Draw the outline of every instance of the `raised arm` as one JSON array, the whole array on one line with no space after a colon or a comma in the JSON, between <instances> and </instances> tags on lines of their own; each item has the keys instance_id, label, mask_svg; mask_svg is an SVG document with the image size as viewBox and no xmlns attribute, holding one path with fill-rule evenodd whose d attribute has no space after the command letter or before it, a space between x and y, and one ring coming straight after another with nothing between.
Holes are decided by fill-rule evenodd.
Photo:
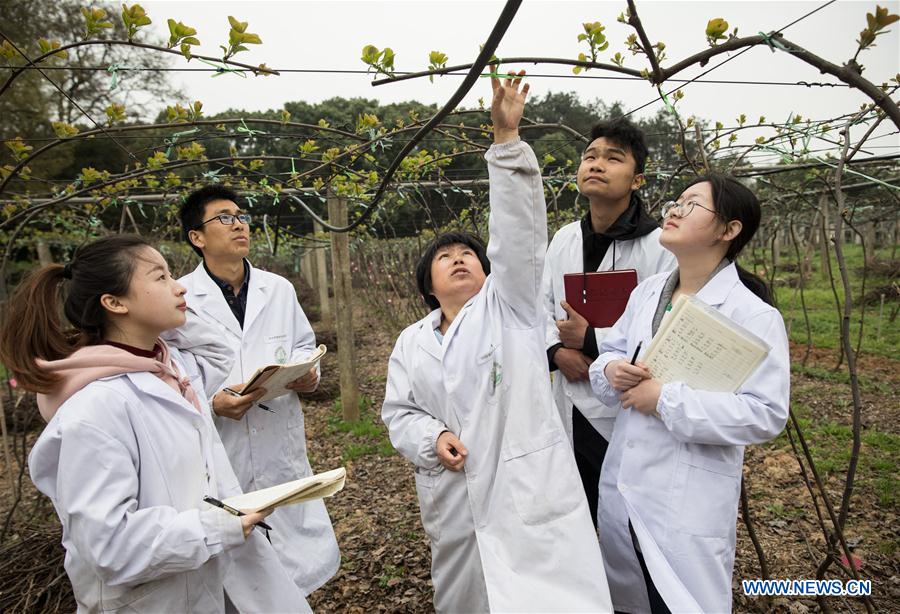
<instances>
[{"instance_id":1,"label":"raised arm","mask_svg":"<svg viewBox=\"0 0 900 614\"><path fill-rule=\"evenodd\" d=\"M519 139L518 128L529 86L525 84L520 87L523 70L517 76L513 73L502 81L492 76L493 96L491 115L494 127L494 144L486 154L490 187L489 243L487 253L491 263L491 286L523 326L541 326L545 315L541 303L541 285L547 241L546 208L539 166L531 148Z\"/></svg>"}]
</instances>

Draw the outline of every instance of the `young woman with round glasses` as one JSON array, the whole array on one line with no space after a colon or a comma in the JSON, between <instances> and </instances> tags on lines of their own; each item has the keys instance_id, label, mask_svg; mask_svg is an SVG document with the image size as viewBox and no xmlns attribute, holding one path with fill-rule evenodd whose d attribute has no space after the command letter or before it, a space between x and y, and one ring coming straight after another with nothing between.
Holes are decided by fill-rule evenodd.
<instances>
[{"instance_id":1,"label":"young woman with round glasses","mask_svg":"<svg viewBox=\"0 0 900 614\"><path fill-rule=\"evenodd\" d=\"M591 387L604 403L622 403L601 475L598 521L602 548L615 610L629 612L730 611L737 511L741 482L744 445L772 440L784 428L788 413L790 364L785 326L762 280L738 267L735 259L757 230L761 215L759 202L751 191L732 177L713 174L696 179L675 202L666 203L660 243L676 256L678 269L646 279L633 291L625 312L601 344L599 357L590 368ZM681 382L662 383L639 361L632 366L630 359L639 344L646 348L670 306L680 295L692 295L771 344L772 350L736 393L699 391Z\"/></svg>"}]
</instances>

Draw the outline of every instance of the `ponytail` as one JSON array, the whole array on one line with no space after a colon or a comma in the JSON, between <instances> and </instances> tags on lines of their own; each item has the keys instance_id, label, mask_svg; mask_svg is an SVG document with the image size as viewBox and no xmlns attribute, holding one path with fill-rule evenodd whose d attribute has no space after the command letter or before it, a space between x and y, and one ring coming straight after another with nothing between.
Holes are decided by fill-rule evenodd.
<instances>
[{"instance_id":1,"label":"ponytail","mask_svg":"<svg viewBox=\"0 0 900 614\"><path fill-rule=\"evenodd\" d=\"M115 235L97 240L78 249L71 263L64 266L56 264L46 266L28 275L11 296L0 332L0 360L26 390L43 393L52 392L59 378L37 367L36 358L51 361L65 358L82 346L103 343L108 322L106 312L99 300L105 294L124 297L128 292L138 250L150 246L143 238L133 235ZM66 318L72 327L65 326L60 316L60 302Z\"/></svg>"},{"instance_id":2,"label":"ponytail","mask_svg":"<svg viewBox=\"0 0 900 614\"><path fill-rule=\"evenodd\" d=\"M774 306L773 298L769 286L763 279L741 267L735 261L735 264L739 279L751 292L757 296L764 302L770 305Z\"/></svg>"},{"instance_id":3,"label":"ponytail","mask_svg":"<svg viewBox=\"0 0 900 614\"><path fill-rule=\"evenodd\" d=\"M774 304L771 290L763 279L739 266L736 261L738 255L749 242L757 231L761 220L761 207L755 194L732 176L714 172L695 178L688 186L708 181L711 187L716 216L725 224L735 220L741 222L741 231L729 244L725 258L735 264L740 281L754 294L770 306Z\"/></svg>"},{"instance_id":4,"label":"ponytail","mask_svg":"<svg viewBox=\"0 0 900 614\"><path fill-rule=\"evenodd\" d=\"M27 390L46 393L51 391L57 380L56 376L40 369L34 359L55 360L64 358L73 352L80 344L79 335L64 330L60 317L59 302L61 284L65 278L63 265L52 264L29 274L16 290L9 301L0 335L0 358L8 371L15 375L20 385Z\"/></svg>"}]
</instances>

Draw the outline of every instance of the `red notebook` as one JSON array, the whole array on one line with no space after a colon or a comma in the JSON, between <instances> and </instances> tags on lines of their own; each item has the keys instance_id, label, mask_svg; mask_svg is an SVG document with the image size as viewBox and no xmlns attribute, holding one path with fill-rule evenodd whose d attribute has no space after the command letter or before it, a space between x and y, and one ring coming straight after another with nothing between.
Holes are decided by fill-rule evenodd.
<instances>
[{"instance_id":1,"label":"red notebook","mask_svg":"<svg viewBox=\"0 0 900 614\"><path fill-rule=\"evenodd\" d=\"M622 270L564 274L564 283L566 302L588 321L592 328L601 328L612 326L623 313L631 293L637 285L637 272L633 269Z\"/></svg>"}]
</instances>

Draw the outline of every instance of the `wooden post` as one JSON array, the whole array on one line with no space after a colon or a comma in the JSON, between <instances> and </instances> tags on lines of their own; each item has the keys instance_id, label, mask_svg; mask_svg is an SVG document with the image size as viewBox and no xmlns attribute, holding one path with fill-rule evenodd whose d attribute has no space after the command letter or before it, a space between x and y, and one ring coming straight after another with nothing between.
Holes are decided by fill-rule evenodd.
<instances>
[{"instance_id":1,"label":"wooden post","mask_svg":"<svg viewBox=\"0 0 900 614\"><path fill-rule=\"evenodd\" d=\"M316 281L315 286L318 290L320 307L320 321L323 327L330 327L332 323L332 311L329 293L329 279L327 273L327 269L326 252L324 247L314 248L314 252L316 275ZM323 228L320 223L314 221L314 229L317 236L323 233Z\"/></svg>"},{"instance_id":2,"label":"wooden post","mask_svg":"<svg viewBox=\"0 0 900 614\"><path fill-rule=\"evenodd\" d=\"M357 422L359 418L358 386L355 368L355 349L352 322L352 290L349 245L349 237L347 233L332 233L331 237L333 285L335 294L335 328L337 337L341 398L344 422ZM348 222L346 201L329 193L328 198L329 221L332 226L346 226Z\"/></svg>"},{"instance_id":3,"label":"wooden post","mask_svg":"<svg viewBox=\"0 0 900 614\"><path fill-rule=\"evenodd\" d=\"M301 274L305 282L312 288L316 288L315 277L314 257L313 250L306 247L301 257L300 268Z\"/></svg>"},{"instance_id":4,"label":"wooden post","mask_svg":"<svg viewBox=\"0 0 900 614\"><path fill-rule=\"evenodd\" d=\"M54 262L49 246L43 239L38 239L36 246L40 267L46 266Z\"/></svg>"}]
</instances>

